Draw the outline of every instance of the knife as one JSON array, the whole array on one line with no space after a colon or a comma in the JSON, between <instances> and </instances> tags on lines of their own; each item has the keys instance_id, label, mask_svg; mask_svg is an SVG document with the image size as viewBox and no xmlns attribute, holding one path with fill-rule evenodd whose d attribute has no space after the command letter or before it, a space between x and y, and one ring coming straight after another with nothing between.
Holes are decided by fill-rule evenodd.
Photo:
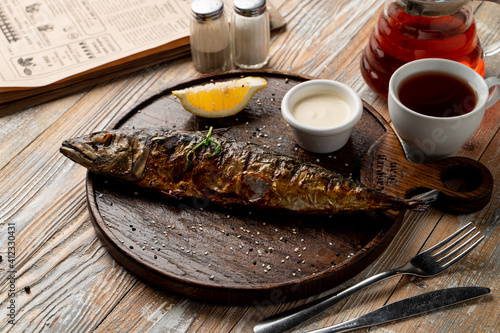
<instances>
[{"instance_id":1,"label":"knife","mask_svg":"<svg viewBox=\"0 0 500 333\"><path fill-rule=\"evenodd\" d=\"M458 287L439 290L407 298L387 305L365 315L333 326L311 331L308 333L328 333L345 332L360 328L372 326L424 313L462 302L471 299L490 293L490 289L485 287Z\"/></svg>"}]
</instances>

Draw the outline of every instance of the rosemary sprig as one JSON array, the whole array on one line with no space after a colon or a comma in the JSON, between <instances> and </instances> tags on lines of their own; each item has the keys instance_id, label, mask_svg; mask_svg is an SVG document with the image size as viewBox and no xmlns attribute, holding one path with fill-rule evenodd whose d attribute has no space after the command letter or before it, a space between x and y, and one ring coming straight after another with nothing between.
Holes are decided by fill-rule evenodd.
<instances>
[{"instance_id":1,"label":"rosemary sprig","mask_svg":"<svg viewBox=\"0 0 500 333\"><path fill-rule=\"evenodd\" d=\"M187 165L189 168L192 164L191 156L194 152L196 150L203 145L208 146L212 143L216 144L215 145L215 149L213 154L209 155L209 157L212 157L218 155L221 151L222 150L221 145L217 142L211 139L211 136L213 131L213 127L210 127L207 135L206 138L192 149L189 152L186 157Z\"/></svg>"}]
</instances>

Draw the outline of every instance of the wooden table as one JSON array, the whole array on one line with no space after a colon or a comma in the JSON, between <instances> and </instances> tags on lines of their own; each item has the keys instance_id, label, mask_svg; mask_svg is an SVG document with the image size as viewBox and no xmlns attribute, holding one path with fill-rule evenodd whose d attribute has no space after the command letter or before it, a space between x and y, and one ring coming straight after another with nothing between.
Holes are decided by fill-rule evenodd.
<instances>
[{"instance_id":1,"label":"wooden table","mask_svg":"<svg viewBox=\"0 0 500 333\"><path fill-rule=\"evenodd\" d=\"M197 76L189 57L153 66L44 104L18 111L0 118L0 254L3 259L0 265L0 332L251 332L255 323L266 317L318 297L275 305L263 302L254 306L233 306L204 303L163 291L142 282L119 265L109 254L97 237L88 212L85 196L85 169L62 156L58 150L62 141L77 134L104 129L141 100L161 89ZM350 319L400 299L425 292L448 287L477 285L491 287L492 295L444 310L371 329L378 332L495 332L500 325L499 307L500 243L500 187L495 183L491 200L481 211L465 215L452 215L433 208L424 213L408 212L398 233L385 252L372 264L345 284L350 285L369 276L403 263L471 220L487 238L465 259L441 275L425 279L405 277L389 279L351 297L306 324L301 330L320 328ZM352 87L388 121L387 102L371 91L361 77L359 69L360 55L385 1L375 0L311 1L273 0L274 4L287 20L287 28L273 34L269 68L322 78L338 80ZM479 161L489 168L496 182L500 181L500 102L488 110L480 128L458 154ZM479 35L484 45L500 40L500 6L487 2L475 2ZM15 238L15 284L11 285L8 264L7 240L10 234ZM500 76L500 53L486 59L486 76ZM9 290L13 285L15 292L15 325L8 323Z\"/></svg>"}]
</instances>

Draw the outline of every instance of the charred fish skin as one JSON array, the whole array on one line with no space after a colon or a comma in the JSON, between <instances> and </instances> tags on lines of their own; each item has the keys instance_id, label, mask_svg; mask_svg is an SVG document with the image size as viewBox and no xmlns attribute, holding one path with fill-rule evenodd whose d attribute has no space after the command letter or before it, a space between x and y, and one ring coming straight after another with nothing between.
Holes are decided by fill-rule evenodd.
<instances>
[{"instance_id":1,"label":"charred fish skin","mask_svg":"<svg viewBox=\"0 0 500 333\"><path fill-rule=\"evenodd\" d=\"M220 144L222 150L214 155L215 148L213 144L192 150L206 139L207 133L156 129L137 129L135 130L114 130L95 133L65 141L61 148L61 153L93 172L117 178L176 197L195 197L204 198L215 204L222 205L242 205L252 208L282 210L304 214L332 214L365 211L414 209L412 210L424 210L437 198L437 190L409 199L396 198L373 190L322 167L279 154L269 149L254 144L229 140L215 134L212 139Z\"/></svg>"}]
</instances>

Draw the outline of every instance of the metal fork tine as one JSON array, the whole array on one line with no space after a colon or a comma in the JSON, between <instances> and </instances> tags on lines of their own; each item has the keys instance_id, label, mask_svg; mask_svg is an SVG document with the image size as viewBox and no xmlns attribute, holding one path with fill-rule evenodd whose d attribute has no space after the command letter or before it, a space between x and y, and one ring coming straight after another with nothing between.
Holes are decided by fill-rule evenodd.
<instances>
[{"instance_id":1,"label":"metal fork tine","mask_svg":"<svg viewBox=\"0 0 500 333\"><path fill-rule=\"evenodd\" d=\"M469 227L472 223L472 222L467 223L465 226L458 230L454 233L439 243L437 244L425 251L427 253L432 252L446 244L451 240L453 239L464 230Z\"/></svg>"},{"instance_id":2,"label":"metal fork tine","mask_svg":"<svg viewBox=\"0 0 500 333\"><path fill-rule=\"evenodd\" d=\"M436 253L433 254L434 257L437 257L444 253L449 251L450 249L454 247L458 244L474 231L476 228L474 227L467 232L451 244L450 244L445 248ZM478 235L479 233L475 234Z\"/></svg>"},{"instance_id":3,"label":"metal fork tine","mask_svg":"<svg viewBox=\"0 0 500 333\"><path fill-rule=\"evenodd\" d=\"M470 245L469 247L456 257L444 264L442 267L444 269L452 265L461 259L466 255L480 243L485 237L483 235L481 238L477 240L474 244Z\"/></svg>"},{"instance_id":4,"label":"metal fork tine","mask_svg":"<svg viewBox=\"0 0 500 333\"><path fill-rule=\"evenodd\" d=\"M458 246L452 251L436 261L437 261L440 263L446 260L455 254L459 252L475 239L477 237L480 235L480 232L478 232L471 237L465 242ZM446 249L449 249L460 243L458 240L456 243Z\"/></svg>"}]
</instances>

